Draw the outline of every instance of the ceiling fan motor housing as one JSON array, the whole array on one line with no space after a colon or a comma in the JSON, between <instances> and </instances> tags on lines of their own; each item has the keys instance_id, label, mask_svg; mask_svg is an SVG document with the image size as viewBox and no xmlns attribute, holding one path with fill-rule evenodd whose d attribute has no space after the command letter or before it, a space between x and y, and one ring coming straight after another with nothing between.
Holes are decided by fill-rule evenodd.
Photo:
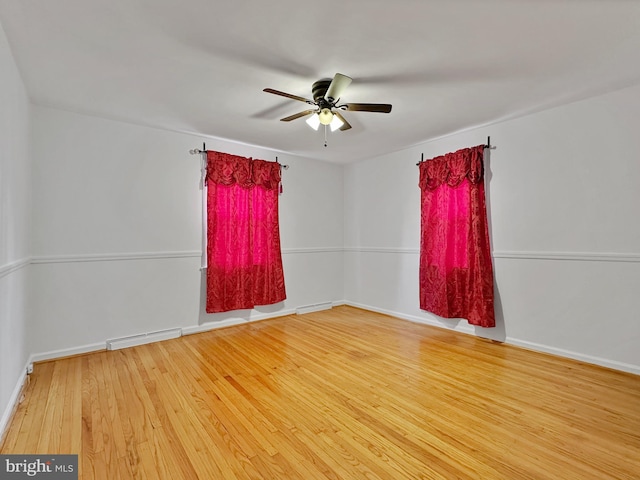
<instances>
[{"instance_id":1,"label":"ceiling fan motor housing","mask_svg":"<svg viewBox=\"0 0 640 480\"><path fill-rule=\"evenodd\" d=\"M312 92L314 100L318 105L321 109L326 106L330 106L329 102L324 99L324 97L333 79L322 79L313 83L312 88ZM335 101L339 99L334 99Z\"/></svg>"}]
</instances>

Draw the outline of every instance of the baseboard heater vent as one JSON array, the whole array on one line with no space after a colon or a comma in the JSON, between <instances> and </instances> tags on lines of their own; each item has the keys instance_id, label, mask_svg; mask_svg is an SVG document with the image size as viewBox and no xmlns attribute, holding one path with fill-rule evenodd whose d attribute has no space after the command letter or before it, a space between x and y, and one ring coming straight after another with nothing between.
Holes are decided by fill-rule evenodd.
<instances>
[{"instance_id":1,"label":"baseboard heater vent","mask_svg":"<svg viewBox=\"0 0 640 480\"><path fill-rule=\"evenodd\" d=\"M313 304L305 306L299 307L296 310L296 314L300 315L330 309L334 306L332 302L325 302L323 303Z\"/></svg>"},{"instance_id":2,"label":"baseboard heater vent","mask_svg":"<svg viewBox=\"0 0 640 480\"><path fill-rule=\"evenodd\" d=\"M180 337L182 332L180 328L176 328L174 329L170 329L125 337L109 340L106 343L108 350L116 350L166 340Z\"/></svg>"}]
</instances>

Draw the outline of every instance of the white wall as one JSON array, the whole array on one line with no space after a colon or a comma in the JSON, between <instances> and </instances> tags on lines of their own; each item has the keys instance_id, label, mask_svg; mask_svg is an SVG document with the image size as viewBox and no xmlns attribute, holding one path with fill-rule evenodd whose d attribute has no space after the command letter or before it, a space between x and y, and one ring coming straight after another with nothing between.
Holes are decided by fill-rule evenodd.
<instances>
[{"instance_id":1,"label":"white wall","mask_svg":"<svg viewBox=\"0 0 640 480\"><path fill-rule=\"evenodd\" d=\"M34 219L33 226L34 263L32 267L33 309L31 328L38 333L30 349L39 358L103 347L105 340L177 327L192 331L208 328L207 323L228 320L246 320L293 311L298 306L329 301L341 301L343 293L342 275L343 203L342 168L322 162L279 154L255 147L160 130L41 107L34 107L33 150ZM284 303L249 311L210 315L204 313L203 280L200 270L201 222L200 157L188 154L189 149L200 148L204 140L208 149L269 160L278 160L291 166L284 174L284 193L280 198L281 237L288 298Z\"/></svg>"},{"instance_id":2,"label":"white wall","mask_svg":"<svg viewBox=\"0 0 640 480\"><path fill-rule=\"evenodd\" d=\"M451 328L640 373L640 216L637 209L640 204L640 135L636 132L640 123L640 87L638 86L550 110L454 135L348 166L345 170L345 297L350 303L404 317ZM488 195L497 292L497 327L493 329L472 328L464 321L444 320L419 310L418 279L420 204L417 162L423 152L426 159L457 149L485 143L488 135L495 146L488 161Z\"/></svg>"},{"instance_id":3,"label":"white wall","mask_svg":"<svg viewBox=\"0 0 640 480\"><path fill-rule=\"evenodd\" d=\"M3 431L22 382L29 353L27 346L27 283L30 251L29 242L30 187L29 142L29 100L6 39L4 31L0 24L0 437Z\"/></svg>"}]
</instances>

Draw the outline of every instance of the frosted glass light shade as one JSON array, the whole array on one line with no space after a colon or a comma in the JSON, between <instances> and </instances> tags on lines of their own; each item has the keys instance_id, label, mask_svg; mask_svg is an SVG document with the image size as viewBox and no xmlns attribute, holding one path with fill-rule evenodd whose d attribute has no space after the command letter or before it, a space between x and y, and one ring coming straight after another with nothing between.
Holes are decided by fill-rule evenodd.
<instances>
[{"instance_id":1,"label":"frosted glass light shade","mask_svg":"<svg viewBox=\"0 0 640 480\"><path fill-rule=\"evenodd\" d=\"M306 122L309 126L315 130L318 130L320 123L319 115L315 113L309 117L306 121Z\"/></svg>"},{"instance_id":2,"label":"frosted glass light shade","mask_svg":"<svg viewBox=\"0 0 640 480\"><path fill-rule=\"evenodd\" d=\"M338 129L343 126L344 122L336 115L333 115L333 117L330 123L330 127L332 132Z\"/></svg>"}]
</instances>

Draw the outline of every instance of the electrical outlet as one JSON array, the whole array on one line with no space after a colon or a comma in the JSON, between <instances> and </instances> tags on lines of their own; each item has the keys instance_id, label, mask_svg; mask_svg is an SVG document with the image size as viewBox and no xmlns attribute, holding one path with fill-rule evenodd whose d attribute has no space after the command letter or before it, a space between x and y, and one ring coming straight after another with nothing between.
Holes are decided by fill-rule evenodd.
<instances>
[{"instance_id":1,"label":"electrical outlet","mask_svg":"<svg viewBox=\"0 0 640 480\"><path fill-rule=\"evenodd\" d=\"M27 374L29 375L33 373L33 363L29 363L31 364L28 364L27 369Z\"/></svg>"}]
</instances>

